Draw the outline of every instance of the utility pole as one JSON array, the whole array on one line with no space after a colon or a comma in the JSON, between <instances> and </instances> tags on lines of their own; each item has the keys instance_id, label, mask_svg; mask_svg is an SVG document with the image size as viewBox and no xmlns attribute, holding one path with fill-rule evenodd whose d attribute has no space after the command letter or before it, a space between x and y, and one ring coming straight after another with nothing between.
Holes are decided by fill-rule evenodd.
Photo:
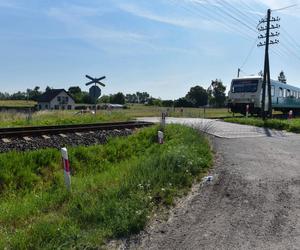
<instances>
[{"instance_id":1,"label":"utility pole","mask_svg":"<svg viewBox=\"0 0 300 250\"><path fill-rule=\"evenodd\" d=\"M281 25L277 24L276 25L272 24L275 22L279 22L281 18L277 17L278 18L271 17L271 9L268 9L266 18L261 19L258 25L258 30L261 32L266 32L258 37L260 39L265 39L265 41L258 44L258 47L266 46L265 47L264 72L263 78L262 91L262 100L261 104L262 108L261 114L263 119L267 118L266 117L266 112L265 108L266 101L265 96L266 98L266 86L268 86L268 114L270 118L272 115L272 107L271 84L270 73L269 50L269 45L278 44L279 40L277 39L273 40L269 40L275 37L279 37L280 33L276 31L275 33L269 31L272 30L279 29ZM266 26L263 25L266 24Z\"/></svg>"}]
</instances>

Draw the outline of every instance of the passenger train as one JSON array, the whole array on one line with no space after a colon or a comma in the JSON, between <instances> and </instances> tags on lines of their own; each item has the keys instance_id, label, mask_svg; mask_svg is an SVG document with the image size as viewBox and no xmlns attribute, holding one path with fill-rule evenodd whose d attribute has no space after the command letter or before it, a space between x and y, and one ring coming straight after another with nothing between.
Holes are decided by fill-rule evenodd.
<instances>
[{"instance_id":1,"label":"passenger train","mask_svg":"<svg viewBox=\"0 0 300 250\"><path fill-rule=\"evenodd\" d=\"M260 114L262 109L262 86L263 78L260 76L250 76L246 77L238 78L232 80L231 86L228 97L228 104L232 112L246 114L246 106L249 105L249 113L254 114ZM292 110L296 113L300 113L300 88L295 87L287 84L282 83L278 81L271 80L271 86L272 106L274 110L279 111L286 113ZM268 106L267 89L266 87L266 107Z\"/></svg>"}]
</instances>

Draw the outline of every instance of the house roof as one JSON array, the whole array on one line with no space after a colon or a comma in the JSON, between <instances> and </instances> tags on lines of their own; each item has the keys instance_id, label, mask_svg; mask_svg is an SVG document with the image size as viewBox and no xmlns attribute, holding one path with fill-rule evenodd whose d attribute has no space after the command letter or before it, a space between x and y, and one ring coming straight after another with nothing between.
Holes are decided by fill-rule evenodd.
<instances>
[{"instance_id":1,"label":"house roof","mask_svg":"<svg viewBox=\"0 0 300 250\"><path fill-rule=\"evenodd\" d=\"M49 102L54 99L57 95L63 91L65 92L73 99L71 95L64 89L52 89L50 90L49 90L41 95L37 100L39 102Z\"/></svg>"}]
</instances>

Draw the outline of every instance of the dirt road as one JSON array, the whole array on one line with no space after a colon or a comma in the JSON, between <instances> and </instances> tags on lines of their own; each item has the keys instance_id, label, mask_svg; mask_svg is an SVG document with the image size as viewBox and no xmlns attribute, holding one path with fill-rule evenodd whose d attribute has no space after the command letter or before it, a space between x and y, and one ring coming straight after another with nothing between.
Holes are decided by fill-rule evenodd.
<instances>
[{"instance_id":1,"label":"dirt road","mask_svg":"<svg viewBox=\"0 0 300 250\"><path fill-rule=\"evenodd\" d=\"M122 248L127 249L300 249L300 136L290 133L278 132L270 130L260 130L254 127L237 125L211 121L211 133L217 136L212 139L217 158L215 168L212 173L214 179L211 184L205 184L196 186L190 196L181 200L171 212L168 221L157 222L147 228L139 237L127 241ZM176 119L168 121L192 124L203 124L202 120L194 120Z\"/></svg>"}]
</instances>

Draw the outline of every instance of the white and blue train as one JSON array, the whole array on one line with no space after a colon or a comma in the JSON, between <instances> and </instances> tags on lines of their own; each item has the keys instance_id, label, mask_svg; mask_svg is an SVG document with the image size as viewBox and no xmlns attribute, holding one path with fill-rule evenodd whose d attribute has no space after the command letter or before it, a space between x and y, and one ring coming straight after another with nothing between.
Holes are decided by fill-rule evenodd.
<instances>
[{"instance_id":1,"label":"white and blue train","mask_svg":"<svg viewBox=\"0 0 300 250\"><path fill-rule=\"evenodd\" d=\"M228 97L228 104L232 112L236 113L240 113L244 114L246 111L246 106L249 105L249 112L252 114L260 114L262 109L262 86L263 78L260 76L250 76L246 77L238 78L232 80L231 86ZM300 112L300 88L295 87L291 85L282 83L278 81L271 80L271 86L272 106L274 110L279 111L286 113L290 110L296 112ZM267 105L268 99L266 96L266 107Z\"/></svg>"}]
</instances>

